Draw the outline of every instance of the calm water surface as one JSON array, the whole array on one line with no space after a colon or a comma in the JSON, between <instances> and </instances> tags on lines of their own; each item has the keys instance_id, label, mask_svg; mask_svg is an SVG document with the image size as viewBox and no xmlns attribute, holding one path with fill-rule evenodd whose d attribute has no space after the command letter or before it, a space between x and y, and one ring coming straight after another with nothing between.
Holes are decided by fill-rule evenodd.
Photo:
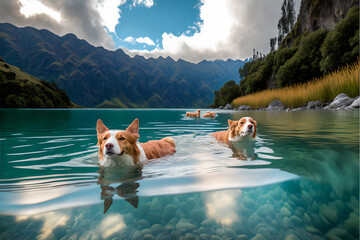
<instances>
[{"instance_id":1,"label":"calm water surface","mask_svg":"<svg viewBox=\"0 0 360 240\"><path fill-rule=\"evenodd\" d=\"M185 112L194 109L158 109L112 110L83 109L77 110L27 110L1 109L0 209L0 239L255 239L359 239L359 111L302 111L296 112L236 111L217 111L218 117L211 119L193 119L185 117ZM137 117L140 121L140 142L172 136L177 144L175 155L151 161L142 168L100 169L97 164L96 122L100 117L109 129L124 129ZM237 120L244 116L251 116L258 121L258 135L252 148L254 160L240 160L231 149L218 143L209 135L213 132L227 129L227 119Z\"/></svg>"}]
</instances>

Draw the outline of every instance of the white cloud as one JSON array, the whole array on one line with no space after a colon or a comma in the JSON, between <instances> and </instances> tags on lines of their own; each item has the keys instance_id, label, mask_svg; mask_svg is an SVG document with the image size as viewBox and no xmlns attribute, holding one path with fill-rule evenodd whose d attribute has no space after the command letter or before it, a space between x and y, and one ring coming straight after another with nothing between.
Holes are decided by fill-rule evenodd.
<instances>
[{"instance_id":1,"label":"white cloud","mask_svg":"<svg viewBox=\"0 0 360 240\"><path fill-rule=\"evenodd\" d=\"M61 17L60 13L49 8L37 0L19 0L19 1L21 5L20 9L20 13L24 15L27 18L39 14L45 14L56 20L58 22L60 22L61 18Z\"/></svg>"},{"instance_id":2,"label":"white cloud","mask_svg":"<svg viewBox=\"0 0 360 240\"><path fill-rule=\"evenodd\" d=\"M153 0L133 0L133 4L132 4L134 7L142 5L144 5L144 6L149 8L153 6L154 4Z\"/></svg>"},{"instance_id":3,"label":"white cloud","mask_svg":"<svg viewBox=\"0 0 360 240\"><path fill-rule=\"evenodd\" d=\"M144 37L140 37L135 40L135 41L139 43L143 43L151 46L155 46L155 43L148 37L146 37L142 38Z\"/></svg>"},{"instance_id":4,"label":"white cloud","mask_svg":"<svg viewBox=\"0 0 360 240\"><path fill-rule=\"evenodd\" d=\"M111 32L115 33L115 28L118 23L118 20L120 17L121 10L118 8L126 2L126 0L98 0L96 4L96 8L99 13L99 14L102 19L102 24L107 27L107 29Z\"/></svg>"},{"instance_id":5,"label":"white cloud","mask_svg":"<svg viewBox=\"0 0 360 240\"><path fill-rule=\"evenodd\" d=\"M146 57L157 57L161 56L165 57L170 56L176 60L180 58L186 60L193 62L198 62L204 59L210 60L221 59L244 59L251 56L254 48L261 53L266 54L270 51L269 42L271 38L277 36L277 23L280 17L280 8L283 0L266 1L260 0L202 0L199 7L201 23L194 23L193 29L199 29L192 35L186 34L176 35L172 33L163 33L162 38L163 49L155 49L151 51L143 50L134 50L122 49L128 54L132 56L137 55L142 55ZM297 10L300 4L300 0L296 0Z\"/></svg>"},{"instance_id":6,"label":"white cloud","mask_svg":"<svg viewBox=\"0 0 360 240\"><path fill-rule=\"evenodd\" d=\"M128 42L134 44L135 43L135 39L136 38L129 36L123 40L126 42Z\"/></svg>"}]
</instances>

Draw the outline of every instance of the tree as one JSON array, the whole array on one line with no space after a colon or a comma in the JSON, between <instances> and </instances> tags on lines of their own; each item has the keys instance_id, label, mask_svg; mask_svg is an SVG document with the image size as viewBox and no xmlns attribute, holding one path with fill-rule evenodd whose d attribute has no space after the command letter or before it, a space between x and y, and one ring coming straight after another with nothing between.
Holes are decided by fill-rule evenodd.
<instances>
[{"instance_id":1,"label":"tree","mask_svg":"<svg viewBox=\"0 0 360 240\"><path fill-rule=\"evenodd\" d=\"M271 52L275 51L275 47L277 39L276 37L272 38L270 40L270 52Z\"/></svg>"}]
</instances>

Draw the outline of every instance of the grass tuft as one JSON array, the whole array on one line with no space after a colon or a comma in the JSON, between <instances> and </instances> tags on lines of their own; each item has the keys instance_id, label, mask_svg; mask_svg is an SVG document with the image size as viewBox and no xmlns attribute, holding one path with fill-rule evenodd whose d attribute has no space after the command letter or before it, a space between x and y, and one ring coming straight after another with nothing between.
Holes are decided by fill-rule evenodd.
<instances>
[{"instance_id":1,"label":"grass tuft","mask_svg":"<svg viewBox=\"0 0 360 240\"><path fill-rule=\"evenodd\" d=\"M359 95L359 60L354 63L341 68L329 74L319 78L316 78L309 82L278 89L270 89L237 98L233 101L233 106L237 107L241 105L248 105L253 109L257 109L261 107L267 107L270 103L276 99L278 99L285 105L292 108L300 107L304 106L307 102L312 101L319 100L324 103L332 101L338 94L343 93L347 94L350 97L355 97Z\"/></svg>"}]
</instances>

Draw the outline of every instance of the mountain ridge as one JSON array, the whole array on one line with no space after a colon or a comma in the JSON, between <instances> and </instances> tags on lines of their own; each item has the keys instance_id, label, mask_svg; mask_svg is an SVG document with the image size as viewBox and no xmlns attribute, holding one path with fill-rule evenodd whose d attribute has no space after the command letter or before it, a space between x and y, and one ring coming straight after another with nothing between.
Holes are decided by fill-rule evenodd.
<instances>
[{"instance_id":1,"label":"mountain ridge","mask_svg":"<svg viewBox=\"0 0 360 240\"><path fill-rule=\"evenodd\" d=\"M121 49L110 51L101 47L95 47L71 33L60 37L45 29L40 30L30 27L19 28L9 23L0 23L0 55L9 63L23 69L36 77L50 82L54 81L58 86L66 91L72 101L82 106L93 107L101 105L105 101L110 101L117 98L121 104L117 107L204 107L210 104L214 96L214 90L217 89L229 80L238 80L238 70L246 62L239 60L226 60L204 61L194 64L180 59L176 61L169 57L150 58L146 59L141 56L130 57Z\"/></svg>"}]
</instances>

